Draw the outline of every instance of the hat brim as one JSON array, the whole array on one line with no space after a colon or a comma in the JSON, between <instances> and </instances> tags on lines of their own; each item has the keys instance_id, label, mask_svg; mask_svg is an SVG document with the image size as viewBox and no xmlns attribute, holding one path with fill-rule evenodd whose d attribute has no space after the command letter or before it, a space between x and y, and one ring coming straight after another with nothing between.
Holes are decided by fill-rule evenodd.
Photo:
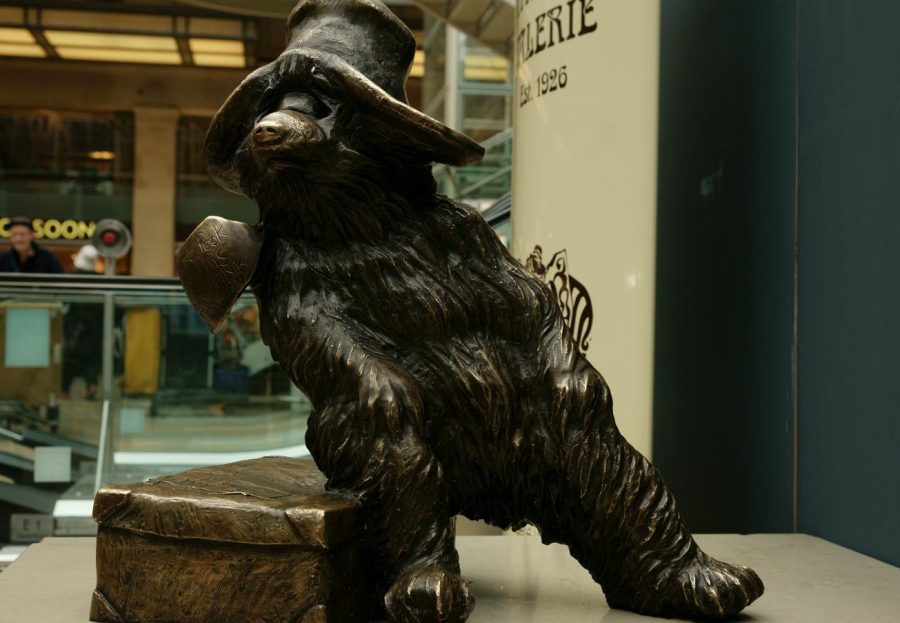
<instances>
[{"instance_id":1,"label":"hat brim","mask_svg":"<svg viewBox=\"0 0 900 623\"><path fill-rule=\"evenodd\" d=\"M378 122L391 132L391 138L401 141L406 152L414 154L422 162L433 162L461 166L480 160L484 154L483 147L471 139L393 97L356 69L334 54L310 49L287 50L275 61L253 72L238 86L215 116L208 132L205 149L209 173L223 188L242 194L240 175L235 166L235 155L254 126L258 117L277 94L283 91L288 80L297 82L308 81L330 91L332 96L353 106L359 114Z\"/></svg>"}]
</instances>

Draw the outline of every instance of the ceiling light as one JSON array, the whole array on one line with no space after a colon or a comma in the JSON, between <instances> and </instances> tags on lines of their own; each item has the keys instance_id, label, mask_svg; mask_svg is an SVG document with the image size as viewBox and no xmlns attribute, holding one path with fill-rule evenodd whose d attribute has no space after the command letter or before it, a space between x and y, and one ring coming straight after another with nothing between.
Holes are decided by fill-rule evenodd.
<instances>
[{"instance_id":1,"label":"ceiling light","mask_svg":"<svg viewBox=\"0 0 900 623\"><path fill-rule=\"evenodd\" d=\"M508 66L508 61L506 58L494 55L470 55L465 58L465 65L474 67L485 68L489 67L493 68L506 70Z\"/></svg>"},{"instance_id":2,"label":"ceiling light","mask_svg":"<svg viewBox=\"0 0 900 623\"><path fill-rule=\"evenodd\" d=\"M102 150L98 151L91 151L87 154L90 159L95 160L103 160L108 161L115 160L115 154L111 151Z\"/></svg>"},{"instance_id":3,"label":"ceiling light","mask_svg":"<svg viewBox=\"0 0 900 623\"><path fill-rule=\"evenodd\" d=\"M410 73L410 77L419 78L423 78L425 71L425 52L422 50L416 50Z\"/></svg>"},{"instance_id":4,"label":"ceiling light","mask_svg":"<svg viewBox=\"0 0 900 623\"><path fill-rule=\"evenodd\" d=\"M180 65L182 61L180 54L176 52L145 50L135 50L80 47L57 47L56 49L61 58L68 60L77 60L111 62L138 63L176 65Z\"/></svg>"},{"instance_id":5,"label":"ceiling light","mask_svg":"<svg viewBox=\"0 0 900 623\"><path fill-rule=\"evenodd\" d=\"M465 80L477 81L504 82L508 79L508 62L505 58L494 55L472 55L465 58L464 77Z\"/></svg>"},{"instance_id":6,"label":"ceiling light","mask_svg":"<svg viewBox=\"0 0 900 623\"><path fill-rule=\"evenodd\" d=\"M31 32L24 28L20 28L0 27L0 43L17 44L36 44L35 40Z\"/></svg>"},{"instance_id":7,"label":"ceiling light","mask_svg":"<svg viewBox=\"0 0 900 623\"><path fill-rule=\"evenodd\" d=\"M229 54L217 54L193 53L194 64L200 66L221 67L244 68L246 64L245 58L243 54L239 55Z\"/></svg>"},{"instance_id":8,"label":"ceiling light","mask_svg":"<svg viewBox=\"0 0 900 623\"><path fill-rule=\"evenodd\" d=\"M43 48L36 44L18 44L0 43L0 56L4 56L41 58L46 57L46 53Z\"/></svg>"},{"instance_id":9,"label":"ceiling light","mask_svg":"<svg viewBox=\"0 0 900 623\"><path fill-rule=\"evenodd\" d=\"M202 39L192 38L190 41L190 48L193 54L227 54L244 56L244 45L242 41L217 39Z\"/></svg>"},{"instance_id":10,"label":"ceiling light","mask_svg":"<svg viewBox=\"0 0 900 623\"><path fill-rule=\"evenodd\" d=\"M494 69L474 68L466 68L464 76L465 80L469 81L486 82L504 82L507 80L508 76L507 72Z\"/></svg>"},{"instance_id":11,"label":"ceiling light","mask_svg":"<svg viewBox=\"0 0 900 623\"><path fill-rule=\"evenodd\" d=\"M46 30L45 35L50 44L56 47L81 47L95 49L106 48L124 50L143 50L167 52L178 52L177 44L174 38L161 36L79 32Z\"/></svg>"}]
</instances>

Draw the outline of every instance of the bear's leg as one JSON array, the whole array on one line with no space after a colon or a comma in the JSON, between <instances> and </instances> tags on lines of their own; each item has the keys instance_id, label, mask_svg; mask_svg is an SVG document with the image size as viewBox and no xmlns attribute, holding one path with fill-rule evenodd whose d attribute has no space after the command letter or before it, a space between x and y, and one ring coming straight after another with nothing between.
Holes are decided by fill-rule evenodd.
<instances>
[{"instance_id":1,"label":"bear's leg","mask_svg":"<svg viewBox=\"0 0 900 623\"><path fill-rule=\"evenodd\" d=\"M672 496L657 470L621 436L612 422L605 431L573 436L566 452L566 489L573 498L574 507L567 526L560 526L560 540L569 544L573 554L601 585L610 606L650 615L722 619L733 616L763 593L763 583L752 569L721 563L702 552L683 523Z\"/></svg>"},{"instance_id":2,"label":"bear's leg","mask_svg":"<svg viewBox=\"0 0 900 623\"><path fill-rule=\"evenodd\" d=\"M391 620L397 623L461 623L467 619L474 605L474 600L460 574L458 555L454 547L455 527L447 508L447 494L441 465L410 426L397 430L376 432L359 430L359 414L351 407L321 409L310 418L307 442L317 463L329 479L329 487L350 492L360 497L369 518L368 540L377 558L372 562L380 568L379 590L385 590L384 604Z\"/></svg>"}]
</instances>

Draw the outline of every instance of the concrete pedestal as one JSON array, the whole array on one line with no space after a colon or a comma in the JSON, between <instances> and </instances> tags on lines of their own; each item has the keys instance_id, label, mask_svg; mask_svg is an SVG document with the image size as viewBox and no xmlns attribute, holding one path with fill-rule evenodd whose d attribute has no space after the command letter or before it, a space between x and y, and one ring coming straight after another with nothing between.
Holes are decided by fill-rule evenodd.
<instances>
[{"instance_id":1,"label":"concrete pedestal","mask_svg":"<svg viewBox=\"0 0 900 623\"><path fill-rule=\"evenodd\" d=\"M699 535L696 539L710 555L756 568L766 585L766 594L746 610L742 620L760 623L846 623L854 620L869 623L896 623L900 607L900 569L815 538L803 535ZM536 537L459 537L458 544L464 576L470 580L478 602L470 621L474 623L578 623L592 621L607 623L646 623L662 620L608 609L601 591L561 546L542 546ZM95 538L51 538L31 547L0 576L0 620L11 623L86 623L95 580L94 557Z\"/></svg>"}]
</instances>

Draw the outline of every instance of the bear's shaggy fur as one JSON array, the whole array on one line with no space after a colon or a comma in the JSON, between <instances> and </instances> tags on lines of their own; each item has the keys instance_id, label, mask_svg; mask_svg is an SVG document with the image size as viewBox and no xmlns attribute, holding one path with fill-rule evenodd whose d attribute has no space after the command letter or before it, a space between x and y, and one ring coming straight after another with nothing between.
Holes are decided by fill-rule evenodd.
<instances>
[{"instance_id":1,"label":"bear's shaggy fur","mask_svg":"<svg viewBox=\"0 0 900 623\"><path fill-rule=\"evenodd\" d=\"M306 441L332 487L358 494L371 515L371 539L379 555L391 615L398 621L463 620L471 605L454 550L452 516L460 514L504 527L531 523L539 527L546 542L563 542L603 587L610 605L650 614L717 617L737 612L762 592L762 584L751 570L730 567L709 559L697 548L681 521L672 498L655 469L620 436L613 419L611 394L602 376L579 354L550 290L513 258L475 210L436 194L426 179L415 182L388 163L360 158L354 176L324 173L303 184L276 176L260 195L265 241L253 287L260 304L263 336L276 358L315 404ZM412 580L423 574L448 573L449 597L409 595ZM427 612L454 611L442 619ZM428 590L424 579L412 589ZM336 163L321 163L327 172Z\"/></svg>"},{"instance_id":2,"label":"bear's shaggy fur","mask_svg":"<svg viewBox=\"0 0 900 623\"><path fill-rule=\"evenodd\" d=\"M611 606L654 615L720 618L735 614L764 592L754 571L714 561L699 549L680 519L672 497L655 468L623 439L614 422L610 390L602 377L579 352L549 289L513 258L475 209L437 194L428 158L416 152L421 145L400 142L390 120L408 113L397 104L394 117L369 110L347 95L357 74L321 64L319 54L293 55L288 51L269 72L252 75L217 117L211 137L235 124L247 130L228 151L213 141L213 149L228 154L226 180L259 203L263 244L252 286L260 306L262 334L276 359L313 402L306 442L332 488L355 494L363 504L387 612L394 622L464 622L475 602L461 576L453 539L456 513L504 527L534 524L547 542L562 542L602 587ZM380 94L370 106L385 104Z\"/></svg>"}]
</instances>

